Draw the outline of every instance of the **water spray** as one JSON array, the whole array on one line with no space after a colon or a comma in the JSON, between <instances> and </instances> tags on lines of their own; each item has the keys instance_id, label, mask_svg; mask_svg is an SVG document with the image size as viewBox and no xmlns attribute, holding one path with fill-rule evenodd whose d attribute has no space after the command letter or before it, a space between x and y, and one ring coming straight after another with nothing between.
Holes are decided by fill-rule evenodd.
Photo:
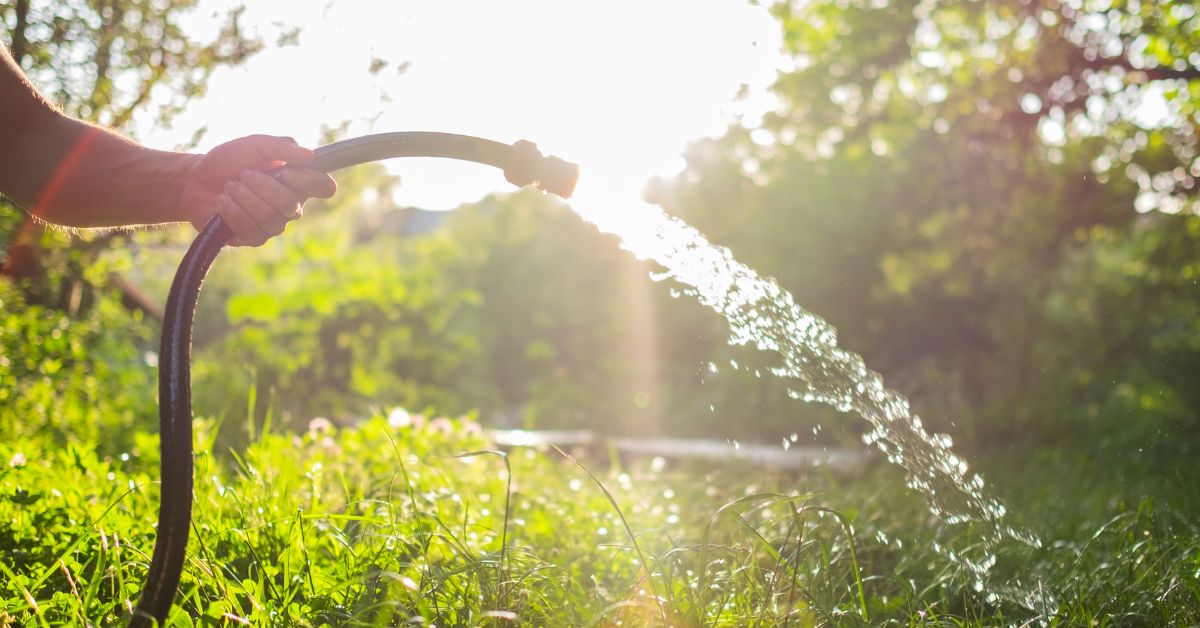
<instances>
[{"instance_id":1,"label":"water spray","mask_svg":"<svg viewBox=\"0 0 1200 628\"><path fill-rule=\"evenodd\" d=\"M190 357L194 313L203 281L214 260L234 234L218 215L213 218L201 231L184 256L173 281L166 304L160 350L159 372L161 497L156 541L148 572L146 587L129 623L131 627L163 625L172 606L183 568L191 521L193 497L193 450ZM482 163L503 170L506 180L519 187L532 185L566 199L573 193L579 174L578 166L555 157L543 156L532 142L519 141L511 145L470 136L430 132L401 132L371 135L330 144L316 150L314 160L306 168L331 172L358 164L400 157L437 157Z\"/></svg>"}]
</instances>

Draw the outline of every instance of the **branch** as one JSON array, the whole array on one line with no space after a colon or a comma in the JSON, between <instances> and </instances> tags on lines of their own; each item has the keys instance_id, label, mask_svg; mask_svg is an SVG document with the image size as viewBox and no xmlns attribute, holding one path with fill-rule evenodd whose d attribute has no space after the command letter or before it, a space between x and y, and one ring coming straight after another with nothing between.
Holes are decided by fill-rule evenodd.
<instances>
[{"instance_id":1,"label":"branch","mask_svg":"<svg viewBox=\"0 0 1200 628\"><path fill-rule=\"evenodd\" d=\"M1139 72L1145 74L1150 81L1165 80L1178 80L1180 79L1188 81L1200 79L1200 69L1192 67L1182 70L1178 70L1167 68L1140 69L1132 69L1131 72Z\"/></svg>"},{"instance_id":2,"label":"branch","mask_svg":"<svg viewBox=\"0 0 1200 628\"><path fill-rule=\"evenodd\" d=\"M137 108L143 105L149 98L153 89L165 75L166 69L166 61L164 57L164 61L155 67L151 77L143 82L138 94L130 104L118 111L114 110L110 126L114 128L120 128L129 122Z\"/></svg>"},{"instance_id":3,"label":"branch","mask_svg":"<svg viewBox=\"0 0 1200 628\"><path fill-rule=\"evenodd\" d=\"M16 14L16 22L12 34L11 54L19 67L27 53L28 43L26 37L26 33L28 26L29 0L16 0L15 8Z\"/></svg>"},{"instance_id":4,"label":"branch","mask_svg":"<svg viewBox=\"0 0 1200 628\"><path fill-rule=\"evenodd\" d=\"M112 69L112 48L118 37L118 30L124 17L124 10L120 3L113 2L110 6L101 1L95 13L102 19L97 35L97 42L94 57L96 76L89 102L92 119L99 120L99 111L111 104L113 87L111 75ZM107 16L105 10L109 9Z\"/></svg>"},{"instance_id":5,"label":"branch","mask_svg":"<svg viewBox=\"0 0 1200 628\"><path fill-rule=\"evenodd\" d=\"M122 304L128 309L132 310L136 309L161 322L164 316L162 305L144 293L134 284L118 273L113 272L108 275L109 282L121 295Z\"/></svg>"},{"instance_id":6,"label":"branch","mask_svg":"<svg viewBox=\"0 0 1200 628\"><path fill-rule=\"evenodd\" d=\"M1090 69L1094 71L1105 71L1120 68L1131 74L1145 77L1143 82L1166 80L1183 80L1188 81L1200 79L1200 69L1190 65L1186 68L1181 70L1165 67L1143 68L1134 66L1132 62L1125 56L1114 58L1100 58L1086 61L1083 65L1083 69Z\"/></svg>"}]
</instances>

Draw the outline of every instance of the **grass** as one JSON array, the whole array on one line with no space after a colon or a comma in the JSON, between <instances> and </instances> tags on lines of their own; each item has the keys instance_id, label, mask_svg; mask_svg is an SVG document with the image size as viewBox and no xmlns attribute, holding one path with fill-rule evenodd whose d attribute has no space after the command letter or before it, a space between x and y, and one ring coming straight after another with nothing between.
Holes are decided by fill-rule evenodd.
<instances>
[{"instance_id":1,"label":"grass","mask_svg":"<svg viewBox=\"0 0 1200 628\"><path fill-rule=\"evenodd\" d=\"M261 433L242 453L213 454L216 426L202 423L197 430L196 510L187 566L169 625L323 625L554 626L999 625L1046 622L1062 625L1188 625L1200 622L1200 532L1192 503L1149 474L1146 484L1088 485L1088 461L1043 458L1034 470L1006 474L1013 517L1046 539L1043 548L1004 547L992 583L981 592L934 547L969 549L977 535L967 526L948 527L932 518L890 466L874 466L842 477L826 473L776 474L745 466L688 468L646 459L613 465L551 451L495 451L471 422L441 420L397 427L378 417L355 428L334 429L318 423L306 434ZM102 460L89 448L46 449L29 443L0 444L0 625L105 625L122 621L139 595L150 552L157 505L157 439L140 434L128 455ZM1175 482L1182 496L1195 484L1182 475Z\"/></svg>"}]
</instances>

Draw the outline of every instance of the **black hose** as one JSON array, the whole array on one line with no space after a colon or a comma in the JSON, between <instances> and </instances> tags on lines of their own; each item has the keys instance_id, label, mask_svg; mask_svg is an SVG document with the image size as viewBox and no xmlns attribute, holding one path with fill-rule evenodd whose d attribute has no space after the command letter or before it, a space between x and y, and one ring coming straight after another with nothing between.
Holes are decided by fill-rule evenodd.
<instances>
[{"instance_id":1,"label":"black hose","mask_svg":"<svg viewBox=\"0 0 1200 628\"><path fill-rule=\"evenodd\" d=\"M185 255L177 271L168 296L163 323L159 369L161 499L156 541L143 594L128 625L136 627L165 623L179 583L186 554L193 499L193 449L190 362L191 339L195 309L205 275L218 254L233 234L217 215L201 231ZM503 169L508 180L518 186L533 184L565 198L570 196L578 175L578 167L553 157L543 157L532 143L522 141L510 145L470 136L427 132L403 132L367 136L335 143L316 150L314 161L306 167L329 172L358 164L396 157L440 157L477 162Z\"/></svg>"}]
</instances>

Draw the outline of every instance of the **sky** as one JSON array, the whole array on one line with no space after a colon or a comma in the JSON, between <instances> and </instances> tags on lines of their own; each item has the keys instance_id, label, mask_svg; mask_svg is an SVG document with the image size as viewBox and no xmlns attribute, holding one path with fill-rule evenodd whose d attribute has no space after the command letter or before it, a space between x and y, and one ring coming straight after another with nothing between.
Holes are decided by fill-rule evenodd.
<instances>
[{"instance_id":1,"label":"sky","mask_svg":"<svg viewBox=\"0 0 1200 628\"><path fill-rule=\"evenodd\" d=\"M208 129L197 149L204 150L226 140L253 133L288 135L311 147L319 139L321 127L350 122L348 137L374 132L421 130L472 134L507 142L528 138L546 152L580 163L585 177L590 165L632 185L656 175L669 175L683 168L680 154L690 139L719 135L726 125L739 119L753 124L773 103L767 89L786 61L778 25L763 8L742 0L543 0L438 2L431 0L296 0L286 3L249 3L243 25L263 35L270 47L241 66L216 72L206 96L190 105L167 129L140 128L139 137L152 146L169 149L186 143L200 127ZM446 210L507 187L498 171L453 161L408 159L390 162L388 168L402 177L397 203ZM184 25L200 39L212 32L212 14L231 3L227 0L202 0L197 14ZM280 47L272 45L282 24L302 27L298 45ZM373 58L389 63L374 76L368 70Z\"/></svg>"}]
</instances>

